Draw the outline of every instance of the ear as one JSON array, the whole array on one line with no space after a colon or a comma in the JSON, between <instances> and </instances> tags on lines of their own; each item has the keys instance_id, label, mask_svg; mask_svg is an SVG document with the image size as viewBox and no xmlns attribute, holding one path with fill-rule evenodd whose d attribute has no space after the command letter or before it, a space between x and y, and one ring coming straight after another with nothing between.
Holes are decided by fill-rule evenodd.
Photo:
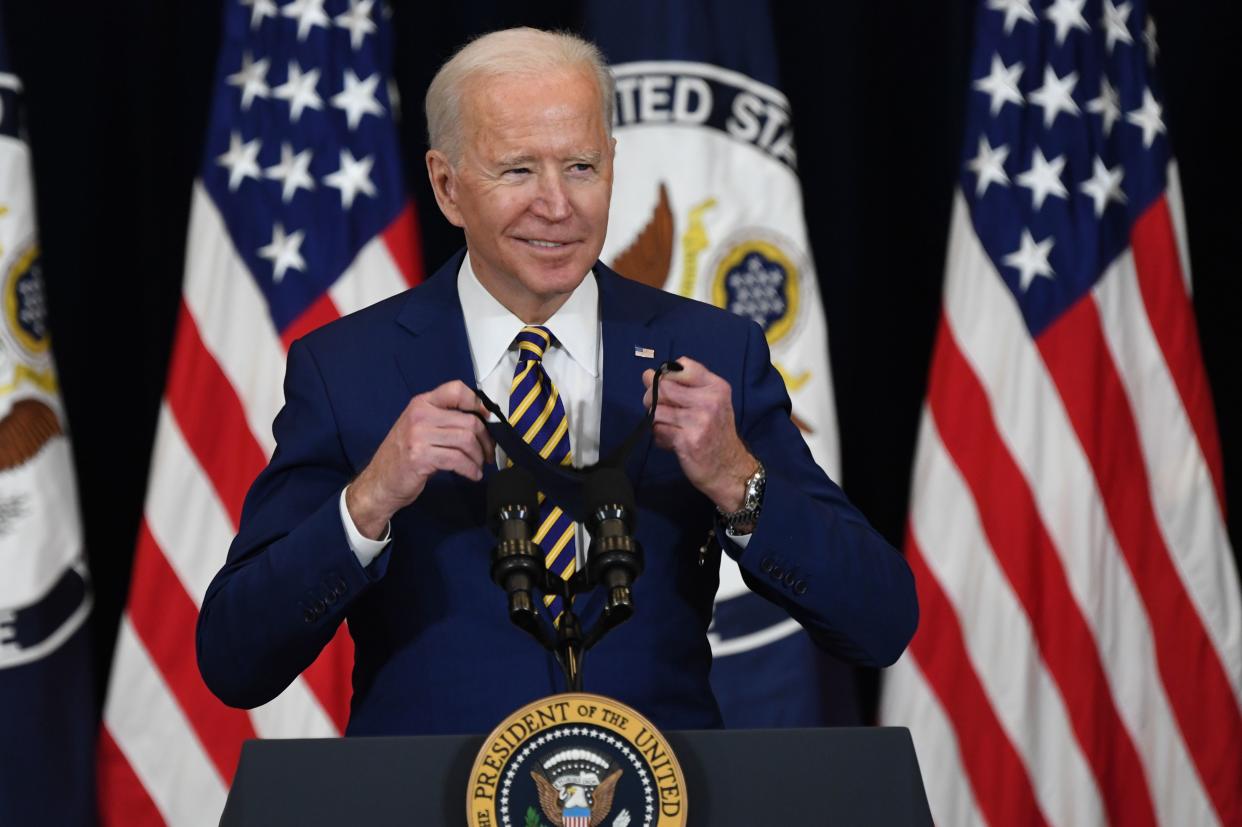
<instances>
[{"instance_id":1,"label":"ear","mask_svg":"<svg viewBox=\"0 0 1242 827\"><path fill-rule=\"evenodd\" d=\"M611 184L614 171L615 159L616 155L617 139L614 137L608 140L604 160L603 166L606 172L606 176Z\"/></svg>"},{"instance_id":2,"label":"ear","mask_svg":"<svg viewBox=\"0 0 1242 827\"><path fill-rule=\"evenodd\" d=\"M439 150L432 149L427 152L425 157L429 179L439 208L449 222L458 227L464 227L464 222L456 200L457 190L456 169L445 154Z\"/></svg>"}]
</instances>

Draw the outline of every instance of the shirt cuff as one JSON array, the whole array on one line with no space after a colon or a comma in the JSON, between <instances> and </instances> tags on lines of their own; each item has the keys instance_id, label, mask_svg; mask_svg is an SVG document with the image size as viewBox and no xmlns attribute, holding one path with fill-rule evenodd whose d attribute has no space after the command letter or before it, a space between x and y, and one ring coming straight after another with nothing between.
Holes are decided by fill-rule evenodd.
<instances>
[{"instance_id":1,"label":"shirt cuff","mask_svg":"<svg viewBox=\"0 0 1242 827\"><path fill-rule=\"evenodd\" d=\"M339 501L340 514L347 538L348 544L364 569L369 566L382 552L391 540L391 522L386 525L384 535L380 540L373 540L364 536L357 528L348 511L346 504L346 494L348 486L342 490Z\"/></svg>"},{"instance_id":2,"label":"shirt cuff","mask_svg":"<svg viewBox=\"0 0 1242 827\"><path fill-rule=\"evenodd\" d=\"M744 550L750 541L753 535L749 532L748 534L734 535L728 535L732 541Z\"/></svg>"}]
</instances>

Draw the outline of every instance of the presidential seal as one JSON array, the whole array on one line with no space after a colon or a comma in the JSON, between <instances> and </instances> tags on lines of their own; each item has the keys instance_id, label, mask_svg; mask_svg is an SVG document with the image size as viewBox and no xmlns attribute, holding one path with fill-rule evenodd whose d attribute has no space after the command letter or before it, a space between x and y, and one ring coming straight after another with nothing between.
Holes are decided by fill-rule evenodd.
<instances>
[{"instance_id":1,"label":"presidential seal","mask_svg":"<svg viewBox=\"0 0 1242 827\"><path fill-rule=\"evenodd\" d=\"M684 776L673 752L657 729L635 710L607 697L584 693L568 693L549 697L520 708L501 723L486 739L473 764L467 794L467 823L473 827L678 827L688 823Z\"/></svg>"}]
</instances>

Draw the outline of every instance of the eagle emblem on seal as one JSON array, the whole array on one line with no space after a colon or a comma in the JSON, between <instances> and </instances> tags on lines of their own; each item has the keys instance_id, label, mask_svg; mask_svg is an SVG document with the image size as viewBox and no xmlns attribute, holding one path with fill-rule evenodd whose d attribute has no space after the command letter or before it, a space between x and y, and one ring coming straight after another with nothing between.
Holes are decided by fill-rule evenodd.
<instances>
[{"instance_id":1,"label":"eagle emblem on seal","mask_svg":"<svg viewBox=\"0 0 1242 827\"><path fill-rule=\"evenodd\" d=\"M540 806L545 816L554 827L598 827L610 813L617 783L624 771L619 767L615 767L605 758L592 751L583 749L568 749L555 753L530 772L537 788Z\"/></svg>"}]
</instances>

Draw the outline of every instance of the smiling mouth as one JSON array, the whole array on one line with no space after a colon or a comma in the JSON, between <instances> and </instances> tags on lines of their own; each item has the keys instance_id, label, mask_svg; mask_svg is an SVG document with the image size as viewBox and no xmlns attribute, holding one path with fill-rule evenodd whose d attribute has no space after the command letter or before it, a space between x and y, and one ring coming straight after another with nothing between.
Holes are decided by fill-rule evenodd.
<instances>
[{"instance_id":1,"label":"smiling mouth","mask_svg":"<svg viewBox=\"0 0 1242 827\"><path fill-rule=\"evenodd\" d=\"M544 249L554 249L566 246L569 242L559 242L534 239L524 239L525 243L531 246Z\"/></svg>"}]
</instances>

